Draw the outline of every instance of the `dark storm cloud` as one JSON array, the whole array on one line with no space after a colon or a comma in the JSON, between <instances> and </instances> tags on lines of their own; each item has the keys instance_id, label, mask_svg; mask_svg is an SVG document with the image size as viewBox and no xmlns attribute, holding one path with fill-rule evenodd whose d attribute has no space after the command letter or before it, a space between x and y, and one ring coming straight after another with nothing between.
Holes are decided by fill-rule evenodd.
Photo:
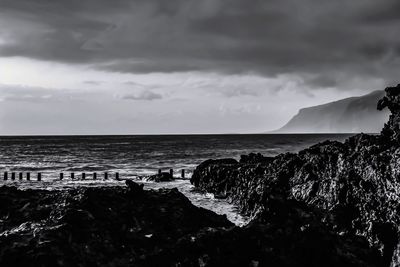
<instances>
[{"instance_id":1,"label":"dark storm cloud","mask_svg":"<svg viewBox=\"0 0 400 267\"><path fill-rule=\"evenodd\" d=\"M247 1L243 0L145 0L119 0L115 1L73 0L68 1L54 0L0 0L0 22L8 25L0 31L0 37L5 36L5 43L0 45L0 56L22 56L44 60L90 64L96 68L110 71L140 73L160 72L205 71L228 73L254 72L267 76L290 73L304 76L311 87L340 87L343 80L352 77L379 77L389 82L397 78L400 61L400 3L396 0L342 0L334 1L306 0L302 1L290 0Z\"/></svg>"},{"instance_id":2,"label":"dark storm cloud","mask_svg":"<svg viewBox=\"0 0 400 267\"><path fill-rule=\"evenodd\" d=\"M387 23L391 22L398 21L400 20L400 1L396 1L392 0L394 1L383 1L383 5L382 3L376 3L373 8L374 9L370 9L360 16L360 18L364 21L362 22L371 23L377 23L375 22L383 23Z\"/></svg>"},{"instance_id":3,"label":"dark storm cloud","mask_svg":"<svg viewBox=\"0 0 400 267\"><path fill-rule=\"evenodd\" d=\"M142 74L154 72L167 72L165 73L179 72L191 70L202 70L206 69L200 61L197 65L194 58L192 62L185 62L170 60L166 60L166 59L158 61L155 59L151 60L146 60L138 62L132 61L120 60L112 62L102 63L97 64L96 66L98 69L124 73L142 73Z\"/></svg>"}]
</instances>

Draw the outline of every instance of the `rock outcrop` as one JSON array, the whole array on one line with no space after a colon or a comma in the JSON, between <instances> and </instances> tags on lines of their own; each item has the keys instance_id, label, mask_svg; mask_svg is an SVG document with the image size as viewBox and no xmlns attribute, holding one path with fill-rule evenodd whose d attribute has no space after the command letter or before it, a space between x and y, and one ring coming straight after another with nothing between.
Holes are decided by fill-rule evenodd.
<instances>
[{"instance_id":1,"label":"rock outcrop","mask_svg":"<svg viewBox=\"0 0 400 267\"><path fill-rule=\"evenodd\" d=\"M400 86L385 88L386 95L378 104L378 109L389 108L391 114L380 135L371 135L361 134L348 138L344 143L328 141L315 145L296 154L290 153L282 154L272 158L254 154L242 157L240 161L230 160L209 160L199 165L194 172L190 182L203 191L225 196L238 205L243 213L252 217L254 221L267 222L275 217L277 213L272 212L274 204L278 201L284 207L290 206L291 201L315 210L317 219L338 235L342 236L366 238L370 247L380 251L382 261L381 266L400 266L400 248L399 236L400 214Z\"/></svg>"},{"instance_id":2,"label":"rock outcrop","mask_svg":"<svg viewBox=\"0 0 400 267\"><path fill-rule=\"evenodd\" d=\"M399 137L400 133L400 89L399 91L400 84L396 87L392 87L386 88L386 95L378 103L378 110L382 110L386 108L386 107L390 110L391 114L388 121L385 125L383 129L381 134L385 139L386 142L390 141L389 144L393 144L394 146L398 146L400 141Z\"/></svg>"},{"instance_id":3,"label":"rock outcrop","mask_svg":"<svg viewBox=\"0 0 400 267\"><path fill-rule=\"evenodd\" d=\"M11 187L0 187L0 266L5 267L24 266L28 267L81 266L169 266L173 267L180 266L291 266L333 266L337 267L350 266L380 266L378 252L368 247L368 243L363 239L337 235L316 218L313 210L295 201L292 203L275 201L270 210L272 219L268 222L256 221L243 228L235 227L223 216L192 205L189 200L175 189L170 190L146 191L139 185L131 181L126 181L127 187L80 188L61 191L29 190L24 191Z\"/></svg>"},{"instance_id":4,"label":"rock outcrop","mask_svg":"<svg viewBox=\"0 0 400 267\"><path fill-rule=\"evenodd\" d=\"M154 175L149 176L148 179L149 181L160 182L164 182L173 181L174 179L173 175L171 173L167 172L161 172Z\"/></svg>"},{"instance_id":5,"label":"rock outcrop","mask_svg":"<svg viewBox=\"0 0 400 267\"><path fill-rule=\"evenodd\" d=\"M175 189L154 191L143 191L140 186L128 181L128 187L80 188L62 191L30 190L23 191L12 187L0 186L0 266L4 267L13 266L49 266L145 266L149 256L173 248L177 240L187 235L194 235L201 229L209 227L229 227L233 226L224 216L218 215L208 210L193 206L187 198ZM159 262L156 266L166 266Z\"/></svg>"},{"instance_id":6,"label":"rock outcrop","mask_svg":"<svg viewBox=\"0 0 400 267\"><path fill-rule=\"evenodd\" d=\"M163 252L154 256L155 261L149 260L150 266L157 266L156 262L178 262L185 266L266 266L271 267L310 266L383 266L378 252L368 247L368 243L365 239L347 235L340 236L320 222L314 211L295 201L283 202L276 200L269 211L271 216L268 221L255 220L243 228L237 227L226 229L219 229L209 228L203 229L196 235L187 236L179 240L173 250ZM172 264L166 266L177 266Z\"/></svg>"}]
</instances>

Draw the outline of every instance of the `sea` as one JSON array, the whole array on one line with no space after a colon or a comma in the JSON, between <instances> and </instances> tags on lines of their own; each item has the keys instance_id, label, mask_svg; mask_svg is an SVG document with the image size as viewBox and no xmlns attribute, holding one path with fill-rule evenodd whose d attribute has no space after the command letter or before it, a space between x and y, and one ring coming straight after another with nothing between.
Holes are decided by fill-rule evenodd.
<instances>
[{"instance_id":1,"label":"sea","mask_svg":"<svg viewBox=\"0 0 400 267\"><path fill-rule=\"evenodd\" d=\"M119 181L114 178L117 172L120 179L131 179L144 184L146 190L157 190L161 188L176 188L188 197L194 205L208 209L220 214L226 214L229 219L237 225L244 225L248 219L240 214L236 206L221 199L217 199L211 194L205 194L197 192L189 181L194 169L202 162L208 159L233 158L240 160L240 155L252 153L260 153L266 156L275 156L281 153L290 152L296 152L309 146L327 140L342 141L351 135L349 134L232 134L230 135L138 135L116 136L6 136L0 137L0 186L6 184L18 186L22 189L33 188L40 188L50 190L58 190L81 186L95 187L100 186L125 186L124 181ZM174 170L175 181L158 183L148 181L146 177L157 173L159 169L163 171ZM37 173L41 173L42 181L37 182ZM32 180L26 181L26 175L29 171ZM8 180L3 180L4 171L8 173ZM15 172L16 179L11 181L11 172ZM104 179L104 172L108 173L108 180ZM23 173L23 179L19 181L19 173ZM180 177L183 169L185 173L185 178ZM97 173L97 179L93 180L93 173ZM70 178L71 173L75 174L75 179ZM60 172L65 176L60 181ZM82 180L82 173L85 173L85 180Z\"/></svg>"}]
</instances>

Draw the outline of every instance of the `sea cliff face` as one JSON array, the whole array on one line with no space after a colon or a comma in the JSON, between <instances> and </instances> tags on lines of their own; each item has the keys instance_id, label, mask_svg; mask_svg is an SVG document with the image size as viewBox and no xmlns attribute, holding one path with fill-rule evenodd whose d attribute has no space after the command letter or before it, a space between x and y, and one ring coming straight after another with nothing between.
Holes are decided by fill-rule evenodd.
<instances>
[{"instance_id":1,"label":"sea cliff face","mask_svg":"<svg viewBox=\"0 0 400 267\"><path fill-rule=\"evenodd\" d=\"M264 157L258 153L242 156L239 162L233 159L209 160L198 166L194 172L191 182L200 189L222 197L226 197L239 206L242 212L252 217L255 222L267 222L274 219L283 209L287 209L294 205L298 205L315 210L315 218L338 235L365 238L371 248L379 250L383 266L400 266L399 255L400 191L400 86L385 88L386 95L378 102L378 109L388 108L391 114L380 135L371 135L361 134L348 138L344 143L327 141L313 146L295 154L288 153L272 157Z\"/></svg>"},{"instance_id":2,"label":"sea cliff face","mask_svg":"<svg viewBox=\"0 0 400 267\"><path fill-rule=\"evenodd\" d=\"M281 128L272 132L277 133L357 133L361 132L372 133L378 133L388 119L389 115L389 111L385 110L380 112L375 108L376 104L385 94L384 90L379 90L363 96L347 98L321 105L300 109L298 113L286 124Z\"/></svg>"}]
</instances>

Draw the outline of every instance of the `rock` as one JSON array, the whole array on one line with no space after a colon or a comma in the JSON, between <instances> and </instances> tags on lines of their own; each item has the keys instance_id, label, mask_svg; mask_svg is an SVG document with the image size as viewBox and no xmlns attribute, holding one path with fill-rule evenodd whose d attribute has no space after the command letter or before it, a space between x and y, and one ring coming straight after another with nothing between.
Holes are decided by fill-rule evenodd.
<instances>
[{"instance_id":1,"label":"rock","mask_svg":"<svg viewBox=\"0 0 400 267\"><path fill-rule=\"evenodd\" d=\"M245 163L249 164L266 163L271 161L272 159L273 161L273 157L265 157L261 154L260 153L254 154L256 153L251 153L248 155L241 155L240 161L238 162L245 164Z\"/></svg>"},{"instance_id":2,"label":"rock","mask_svg":"<svg viewBox=\"0 0 400 267\"><path fill-rule=\"evenodd\" d=\"M127 181L128 187L79 188L59 191L35 190L22 191L11 187L0 186L0 267L15 266L145 266L149 256L174 247L177 240L187 235L194 235L201 229L208 227L233 227L231 223L225 217L204 209L193 206L188 199L177 190L141 191L141 186L131 181ZM140 198L132 198L132 193L142 192ZM156 266L164 266L161 261Z\"/></svg>"},{"instance_id":3,"label":"rock","mask_svg":"<svg viewBox=\"0 0 400 267\"><path fill-rule=\"evenodd\" d=\"M125 182L127 186L129 191L134 195L141 195L143 192L144 185L142 184L135 183L134 181L130 180L126 180Z\"/></svg>"},{"instance_id":4,"label":"rock","mask_svg":"<svg viewBox=\"0 0 400 267\"><path fill-rule=\"evenodd\" d=\"M380 259L378 251L369 248L368 243L365 239L337 235L318 220L314 213L296 201L290 202L281 202L276 214L267 222L256 220L243 228L237 227L226 229L205 228L195 235L188 235L180 239L171 250L163 251L151 256L147 262L148 266L157 266L158 262L163 262L165 266L198 266L202 263L208 266L303 266L380 266Z\"/></svg>"},{"instance_id":5,"label":"rock","mask_svg":"<svg viewBox=\"0 0 400 267\"><path fill-rule=\"evenodd\" d=\"M205 170L214 166L222 167L219 171L219 176L224 177L228 176L223 173L225 169L224 167L226 167L226 169L235 169L235 168L238 164L237 160L231 159L221 159L217 160L208 160L200 164L196 169ZM214 179L213 177L200 176L195 172L192 176L190 180L190 182L196 186L197 187L199 187L199 183L201 182L204 186L210 183L214 183L208 186L215 188L213 187L217 186L217 185L222 182L218 181L218 179ZM215 194L221 194L221 192L212 192ZM202 190L206 188L200 187ZM215 186L214 185L216 182Z\"/></svg>"},{"instance_id":6,"label":"rock","mask_svg":"<svg viewBox=\"0 0 400 267\"><path fill-rule=\"evenodd\" d=\"M10 187L0 187L0 203L5 204L0 206L0 266L140 266L301 266L379 266L379 253L368 247L368 242L349 236L338 236L315 216L315 212L296 200L287 201L276 195L269 195L269 209L264 211L250 224L243 228L235 227L223 216L192 205L189 200L176 189L153 191L142 190L140 185L127 180L127 187L79 188L60 191L32 190L23 191ZM136 193L140 193L140 197L132 198Z\"/></svg>"},{"instance_id":7,"label":"rock","mask_svg":"<svg viewBox=\"0 0 400 267\"><path fill-rule=\"evenodd\" d=\"M377 107L380 111L387 107L391 113L389 120L385 125L381 133L382 137L386 138L386 142L391 141L389 142L394 142L398 147L400 140L399 138L400 134L400 84L395 87L388 87L385 89L386 95L378 103Z\"/></svg>"},{"instance_id":8,"label":"rock","mask_svg":"<svg viewBox=\"0 0 400 267\"><path fill-rule=\"evenodd\" d=\"M156 174L149 177L148 180L158 182L164 182L173 181L174 179L171 173L166 172L163 172Z\"/></svg>"},{"instance_id":9,"label":"rock","mask_svg":"<svg viewBox=\"0 0 400 267\"><path fill-rule=\"evenodd\" d=\"M72 209L67 209L65 213L60 220L65 223L78 227L86 227L92 223L94 219L93 215L92 215L89 211L80 209L76 209L70 208Z\"/></svg>"},{"instance_id":10,"label":"rock","mask_svg":"<svg viewBox=\"0 0 400 267\"><path fill-rule=\"evenodd\" d=\"M345 235L352 239L363 238L368 241L370 247L381 252L382 262L381 266L400 266L400 244L399 240L400 210L400 86L385 88L386 95L378 104L378 109L390 108L391 116L379 136L361 134L348 138L344 143L328 141L315 145L296 154L288 153L269 158L254 154L242 157L240 162L227 164L223 161L215 160L208 160L199 165L194 172L191 181L198 189L218 195L222 194L227 196L229 200L237 204L242 212L256 220L269 221L280 213L274 212L274 203L281 203L287 208L287 202L295 200L309 208L318 210L318 217L321 222L338 235Z\"/></svg>"}]
</instances>

